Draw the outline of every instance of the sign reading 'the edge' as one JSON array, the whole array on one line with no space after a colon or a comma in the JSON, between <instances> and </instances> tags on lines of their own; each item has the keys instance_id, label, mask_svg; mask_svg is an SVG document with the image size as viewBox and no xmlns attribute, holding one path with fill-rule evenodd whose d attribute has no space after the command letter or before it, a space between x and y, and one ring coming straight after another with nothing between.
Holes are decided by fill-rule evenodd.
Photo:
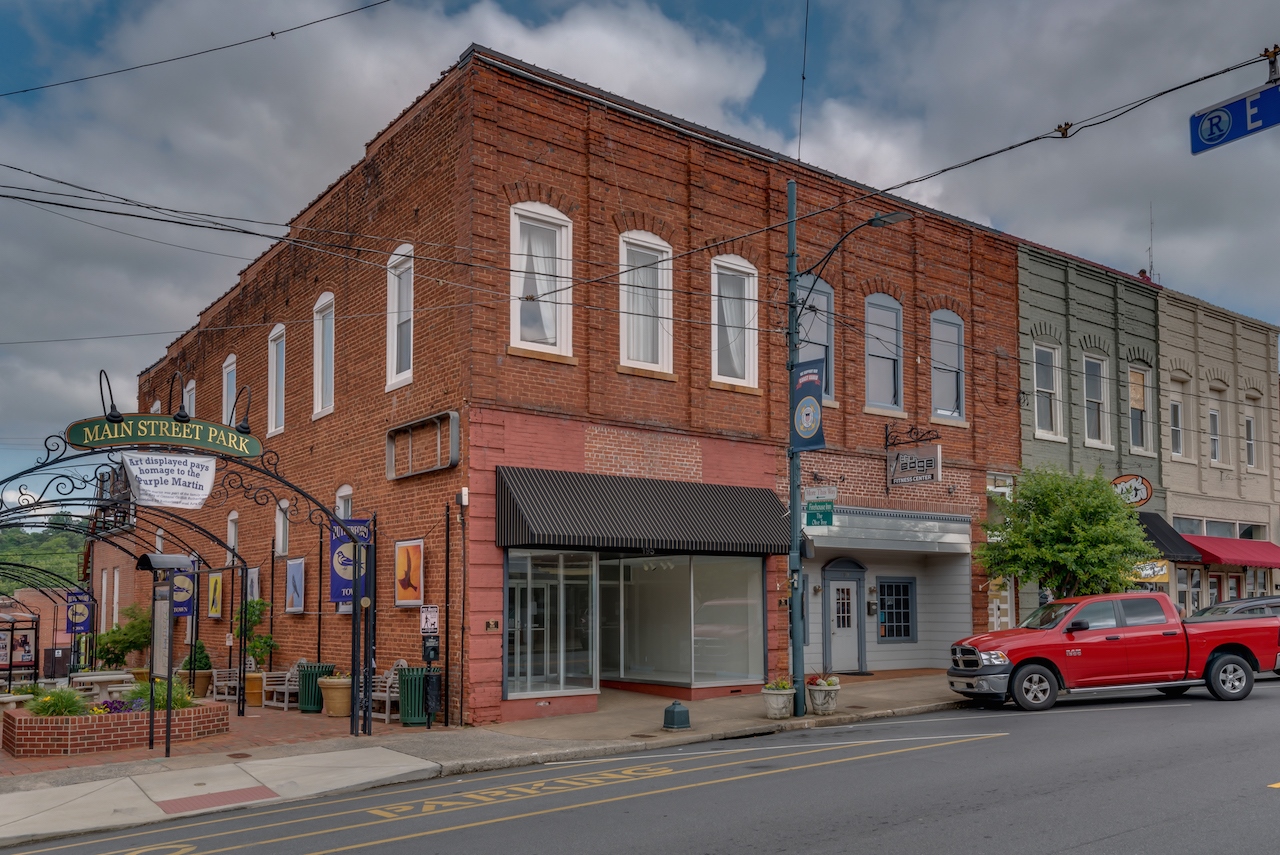
<instances>
[{"instance_id":1,"label":"sign reading 'the edge'","mask_svg":"<svg viewBox=\"0 0 1280 855\"><path fill-rule=\"evenodd\" d=\"M898 451L890 449L887 460L887 477L889 487L926 483L940 483L942 474L942 457L941 444Z\"/></svg>"}]
</instances>

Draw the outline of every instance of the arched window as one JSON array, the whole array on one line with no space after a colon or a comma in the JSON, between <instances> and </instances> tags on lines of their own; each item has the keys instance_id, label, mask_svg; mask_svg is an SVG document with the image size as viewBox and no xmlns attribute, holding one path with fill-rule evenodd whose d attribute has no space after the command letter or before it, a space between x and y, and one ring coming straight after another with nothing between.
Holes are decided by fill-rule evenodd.
<instances>
[{"instance_id":1,"label":"arched window","mask_svg":"<svg viewBox=\"0 0 1280 855\"><path fill-rule=\"evenodd\" d=\"M414 262L412 245L406 244L399 246L388 262L387 289L387 392L412 381L414 306Z\"/></svg>"},{"instance_id":2,"label":"arched window","mask_svg":"<svg viewBox=\"0 0 1280 855\"><path fill-rule=\"evenodd\" d=\"M322 416L332 411L334 403L335 353L335 311L334 294L326 291L320 295L313 308L313 416Z\"/></svg>"},{"instance_id":3,"label":"arched window","mask_svg":"<svg viewBox=\"0 0 1280 855\"><path fill-rule=\"evenodd\" d=\"M351 519L353 511L353 488L349 485L343 485L338 489L336 493L335 514L342 519Z\"/></svg>"},{"instance_id":4,"label":"arched window","mask_svg":"<svg viewBox=\"0 0 1280 855\"><path fill-rule=\"evenodd\" d=\"M283 431L285 422L285 328L283 324L276 324L271 331L268 340L268 436Z\"/></svg>"},{"instance_id":5,"label":"arched window","mask_svg":"<svg viewBox=\"0 0 1280 855\"><path fill-rule=\"evenodd\" d=\"M865 303L866 378L867 405L903 410L902 379L902 308L896 300L882 292L867 296Z\"/></svg>"},{"instance_id":6,"label":"arched window","mask_svg":"<svg viewBox=\"0 0 1280 855\"><path fill-rule=\"evenodd\" d=\"M799 318L800 341L798 359L803 362L821 359L824 363L823 398L829 401L834 400L834 290L829 284L808 274L798 279L798 292L802 305Z\"/></svg>"},{"instance_id":7,"label":"arched window","mask_svg":"<svg viewBox=\"0 0 1280 855\"><path fill-rule=\"evenodd\" d=\"M511 298L510 339L512 346L566 356L572 355L572 222L561 212L549 205L536 202L521 202L511 206Z\"/></svg>"},{"instance_id":8,"label":"arched window","mask_svg":"<svg viewBox=\"0 0 1280 855\"><path fill-rule=\"evenodd\" d=\"M655 235L641 231L627 231L620 236L620 362L624 365L668 373L672 371L672 351L671 246Z\"/></svg>"},{"instance_id":9,"label":"arched window","mask_svg":"<svg viewBox=\"0 0 1280 855\"><path fill-rule=\"evenodd\" d=\"M229 426L234 426L236 413L234 409L237 391L236 358L234 353L227 356L222 367L222 423Z\"/></svg>"},{"instance_id":10,"label":"arched window","mask_svg":"<svg viewBox=\"0 0 1280 855\"><path fill-rule=\"evenodd\" d=\"M757 270L747 260L735 255L725 255L712 259L712 380L742 386L753 387L757 386Z\"/></svg>"},{"instance_id":11,"label":"arched window","mask_svg":"<svg viewBox=\"0 0 1280 855\"><path fill-rule=\"evenodd\" d=\"M963 419L965 414L964 405L964 322L958 315L948 310L937 310L931 315L931 365L932 415L944 418Z\"/></svg>"}]
</instances>

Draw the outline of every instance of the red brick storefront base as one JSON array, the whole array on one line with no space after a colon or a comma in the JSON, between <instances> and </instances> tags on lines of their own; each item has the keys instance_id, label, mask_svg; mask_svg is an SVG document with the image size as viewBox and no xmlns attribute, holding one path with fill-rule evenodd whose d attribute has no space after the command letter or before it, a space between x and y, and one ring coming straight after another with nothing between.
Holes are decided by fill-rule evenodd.
<instances>
[{"instance_id":1,"label":"red brick storefront base","mask_svg":"<svg viewBox=\"0 0 1280 855\"><path fill-rule=\"evenodd\" d=\"M14 757L59 756L116 750L147 745L150 715L144 712L119 714L54 717L38 717L23 709L4 710L3 750ZM229 707L225 704L200 702L194 707L174 711L172 722L172 740L176 742L193 740L212 735L226 733L229 729ZM156 711L156 735L158 743L164 739L164 711Z\"/></svg>"},{"instance_id":2,"label":"red brick storefront base","mask_svg":"<svg viewBox=\"0 0 1280 855\"><path fill-rule=\"evenodd\" d=\"M758 694L763 686L763 682L735 685L696 688L659 684L650 684L624 681L600 679L601 687L610 688L683 700L702 700L744 694Z\"/></svg>"}]
</instances>

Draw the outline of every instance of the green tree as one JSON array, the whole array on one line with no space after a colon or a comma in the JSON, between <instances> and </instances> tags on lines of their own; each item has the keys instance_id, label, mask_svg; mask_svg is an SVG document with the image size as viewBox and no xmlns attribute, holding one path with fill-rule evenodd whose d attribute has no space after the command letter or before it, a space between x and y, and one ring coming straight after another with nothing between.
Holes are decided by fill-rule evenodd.
<instances>
[{"instance_id":1,"label":"green tree","mask_svg":"<svg viewBox=\"0 0 1280 855\"><path fill-rule=\"evenodd\" d=\"M1135 564L1158 558L1161 554L1149 543L1135 511L1118 496L1109 480L1100 473L1072 475L1055 469L1039 468L1026 471L1018 480L1012 498L996 497L998 513L982 524L989 541L976 547L975 555L991 577L1038 583L1060 597L1125 591L1133 585Z\"/></svg>"}]
</instances>

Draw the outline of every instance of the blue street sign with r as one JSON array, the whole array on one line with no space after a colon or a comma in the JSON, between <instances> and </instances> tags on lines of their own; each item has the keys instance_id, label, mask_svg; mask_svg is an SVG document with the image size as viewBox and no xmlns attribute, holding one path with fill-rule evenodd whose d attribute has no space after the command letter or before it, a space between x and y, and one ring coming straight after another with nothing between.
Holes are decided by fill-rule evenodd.
<instances>
[{"instance_id":1,"label":"blue street sign with r","mask_svg":"<svg viewBox=\"0 0 1280 855\"><path fill-rule=\"evenodd\" d=\"M1264 86L1195 113L1190 118L1191 153L1196 155L1280 124L1280 83L1269 83Z\"/></svg>"}]
</instances>

